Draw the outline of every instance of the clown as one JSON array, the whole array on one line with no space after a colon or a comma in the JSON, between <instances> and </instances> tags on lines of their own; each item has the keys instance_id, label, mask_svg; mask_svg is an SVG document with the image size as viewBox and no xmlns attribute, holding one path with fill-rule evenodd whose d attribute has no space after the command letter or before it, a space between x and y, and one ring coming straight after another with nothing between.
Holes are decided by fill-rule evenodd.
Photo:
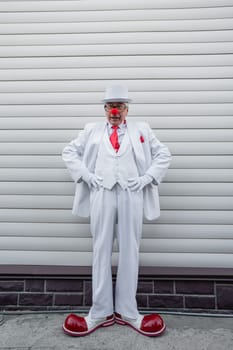
<instances>
[{"instance_id":1,"label":"clown","mask_svg":"<svg viewBox=\"0 0 233 350\"><path fill-rule=\"evenodd\" d=\"M63 325L64 332L72 336L81 336L86 335L103 326L109 326L115 323L129 326L145 336L158 336L166 329L163 319L157 314L142 315L138 312L136 300L139 260L139 247L142 231L143 216L150 221L159 217L160 213L158 186L164 177L169 166L171 158L168 148L157 139L148 124L144 122L131 122L126 119L129 107L128 90L126 86L113 84L107 87L104 102L106 121L87 124L75 140L71 141L63 151L63 159L76 185L72 214L90 218L91 233L93 240L92 287L93 295L92 306L87 316L83 317L73 314L68 316ZM118 265L115 292L115 305L113 301L111 262L112 248L115 237L117 238L119 250Z\"/></svg>"}]
</instances>

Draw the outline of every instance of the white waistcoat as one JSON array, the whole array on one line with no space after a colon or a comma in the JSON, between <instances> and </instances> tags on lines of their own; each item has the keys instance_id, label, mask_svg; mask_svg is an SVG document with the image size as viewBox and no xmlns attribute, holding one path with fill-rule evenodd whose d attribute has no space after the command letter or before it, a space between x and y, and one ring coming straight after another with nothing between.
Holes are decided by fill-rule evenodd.
<instances>
[{"instance_id":1,"label":"white waistcoat","mask_svg":"<svg viewBox=\"0 0 233 350\"><path fill-rule=\"evenodd\" d=\"M113 147L109 139L108 133L106 128L103 139L100 145L95 166L95 174L99 176L103 179L103 188L111 189L117 182L123 189L127 189L127 180L130 178L137 177L138 173L133 150L127 130L126 131L121 144L120 148L117 153Z\"/></svg>"}]
</instances>

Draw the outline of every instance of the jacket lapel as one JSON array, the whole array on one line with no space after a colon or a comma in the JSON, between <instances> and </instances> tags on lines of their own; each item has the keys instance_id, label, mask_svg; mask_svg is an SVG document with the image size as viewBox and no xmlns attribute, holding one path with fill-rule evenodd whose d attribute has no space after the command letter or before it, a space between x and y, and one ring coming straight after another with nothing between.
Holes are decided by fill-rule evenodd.
<instances>
[{"instance_id":1,"label":"jacket lapel","mask_svg":"<svg viewBox=\"0 0 233 350\"><path fill-rule=\"evenodd\" d=\"M108 131L108 127L106 127L104 134L103 140L106 148L113 156L114 154L115 156L116 152L111 143L110 138ZM118 152L119 154L119 151Z\"/></svg>"},{"instance_id":2,"label":"jacket lapel","mask_svg":"<svg viewBox=\"0 0 233 350\"><path fill-rule=\"evenodd\" d=\"M118 151L118 155L120 156L121 155L126 151L129 146L129 138L128 133L126 128L123 138L122 137L122 141L120 147Z\"/></svg>"},{"instance_id":3,"label":"jacket lapel","mask_svg":"<svg viewBox=\"0 0 233 350\"><path fill-rule=\"evenodd\" d=\"M127 127L129 136L133 149L135 153L135 156L138 169L140 175L144 174L146 170L145 168L146 166L146 162L145 158L142 144L140 141L140 131L136 123L133 123L127 122Z\"/></svg>"}]
</instances>

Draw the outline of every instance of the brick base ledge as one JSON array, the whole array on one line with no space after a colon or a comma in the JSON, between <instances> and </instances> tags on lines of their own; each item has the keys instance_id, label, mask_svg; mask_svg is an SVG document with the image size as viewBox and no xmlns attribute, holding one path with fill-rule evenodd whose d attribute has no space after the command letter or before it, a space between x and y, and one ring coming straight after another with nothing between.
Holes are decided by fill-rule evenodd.
<instances>
[{"instance_id":1,"label":"brick base ledge","mask_svg":"<svg viewBox=\"0 0 233 350\"><path fill-rule=\"evenodd\" d=\"M137 295L138 309L148 313L152 312L167 311L204 313L224 313L233 314L233 277L190 276L178 275L174 276L158 275L154 274L149 276L139 276ZM29 310L34 311L49 310L53 311L62 310L79 310L85 312L90 308L92 301L92 281L91 276L73 275L60 276L56 275L38 276L29 276L23 275L4 275L0 276L0 311L12 311ZM113 291L115 288L115 276L113 279Z\"/></svg>"}]
</instances>

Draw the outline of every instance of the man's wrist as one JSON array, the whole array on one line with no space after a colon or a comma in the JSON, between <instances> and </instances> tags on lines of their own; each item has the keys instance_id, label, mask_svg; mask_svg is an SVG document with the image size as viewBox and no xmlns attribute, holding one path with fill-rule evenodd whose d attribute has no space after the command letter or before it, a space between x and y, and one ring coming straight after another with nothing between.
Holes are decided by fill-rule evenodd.
<instances>
[{"instance_id":1,"label":"man's wrist","mask_svg":"<svg viewBox=\"0 0 233 350\"><path fill-rule=\"evenodd\" d=\"M81 174L81 179L84 181L88 183L89 179L90 181L90 176L91 174L88 169L84 166L83 165L80 172Z\"/></svg>"},{"instance_id":2,"label":"man's wrist","mask_svg":"<svg viewBox=\"0 0 233 350\"><path fill-rule=\"evenodd\" d=\"M148 185L150 183L153 181L153 177L149 174L145 174L144 177L144 179Z\"/></svg>"}]
</instances>

